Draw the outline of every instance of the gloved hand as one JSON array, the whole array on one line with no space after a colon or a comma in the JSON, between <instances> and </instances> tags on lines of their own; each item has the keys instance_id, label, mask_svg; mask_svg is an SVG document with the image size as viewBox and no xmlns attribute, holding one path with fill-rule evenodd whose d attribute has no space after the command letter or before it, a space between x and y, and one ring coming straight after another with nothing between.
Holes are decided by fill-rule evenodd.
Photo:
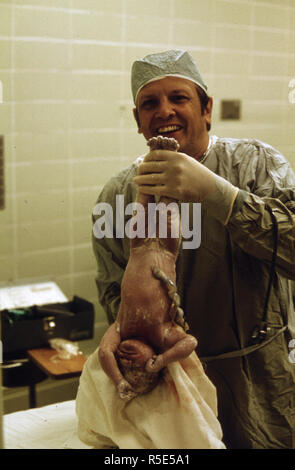
<instances>
[{"instance_id":1,"label":"gloved hand","mask_svg":"<svg viewBox=\"0 0 295 470\"><path fill-rule=\"evenodd\" d=\"M222 223L226 224L238 191L233 185L210 170L193 158L183 153L164 150L155 150L148 153L143 162L138 169L138 175L132 179L138 186L138 191L144 194L164 196L172 198L182 202L205 202L207 210L215 217L219 219Z\"/></svg>"},{"instance_id":2,"label":"gloved hand","mask_svg":"<svg viewBox=\"0 0 295 470\"><path fill-rule=\"evenodd\" d=\"M150 194L169 197L184 202L201 202L216 190L215 179L215 174L193 158L183 153L177 153L172 151L162 150L155 150L148 153L145 158L143 163L138 167L138 175L132 180L137 184L140 192L146 194Z\"/></svg>"}]
</instances>

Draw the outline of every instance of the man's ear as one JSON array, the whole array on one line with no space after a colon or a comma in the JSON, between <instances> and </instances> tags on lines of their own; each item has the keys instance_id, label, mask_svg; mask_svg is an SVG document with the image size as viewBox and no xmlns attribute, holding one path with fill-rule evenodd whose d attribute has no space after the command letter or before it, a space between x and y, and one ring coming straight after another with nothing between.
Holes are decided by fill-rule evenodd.
<instances>
[{"instance_id":1,"label":"man's ear","mask_svg":"<svg viewBox=\"0 0 295 470\"><path fill-rule=\"evenodd\" d=\"M207 128L209 130L211 126L212 115L213 105L213 99L214 98L210 97L207 104L205 109L204 110L204 114L206 122Z\"/></svg>"},{"instance_id":2,"label":"man's ear","mask_svg":"<svg viewBox=\"0 0 295 470\"><path fill-rule=\"evenodd\" d=\"M139 119L137 108L134 108L133 110L133 114L137 124L138 128L138 133L142 133L142 132Z\"/></svg>"}]
</instances>

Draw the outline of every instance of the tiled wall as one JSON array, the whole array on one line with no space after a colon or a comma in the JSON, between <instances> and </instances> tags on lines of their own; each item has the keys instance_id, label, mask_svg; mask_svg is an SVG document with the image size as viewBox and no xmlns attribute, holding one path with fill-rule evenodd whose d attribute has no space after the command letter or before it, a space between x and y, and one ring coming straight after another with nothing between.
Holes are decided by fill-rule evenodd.
<instances>
[{"instance_id":1,"label":"tiled wall","mask_svg":"<svg viewBox=\"0 0 295 470\"><path fill-rule=\"evenodd\" d=\"M146 54L170 48L187 48L197 60L215 101L213 133L224 136L241 137L255 137L268 142L282 151L295 167L295 136L294 129L295 105L289 102L289 82L295 75L295 0L79 0L0 0L0 78L3 89L3 101L0 105L0 133L5 139L5 169L6 209L0 212L0 283L54 279L69 297L76 293L97 304L94 277L96 268L90 242L91 226L91 212L100 189L109 177L146 150L144 139L137 134L131 111L130 68L133 60ZM242 118L239 122L220 121L220 99L242 99ZM105 319L101 310L97 307L97 320Z\"/></svg>"}]
</instances>

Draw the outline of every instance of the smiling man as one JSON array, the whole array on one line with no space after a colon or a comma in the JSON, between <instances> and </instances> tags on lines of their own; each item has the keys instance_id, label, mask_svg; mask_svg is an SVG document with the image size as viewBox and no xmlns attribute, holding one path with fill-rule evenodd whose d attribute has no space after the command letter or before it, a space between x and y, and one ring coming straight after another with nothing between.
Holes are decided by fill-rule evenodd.
<instances>
[{"instance_id":1,"label":"smiling man","mask_svg":"<svg viewBox=\"0 0 295 470\"><path fill-rule=\"evenodd\" d=\"M290 282L295 279L295 176L287 160L273 147L254 139L219 138L209 134L213 102L196 64L187 51L172 50L150 55L136 61L132 69L132 90L135 107L134 114L140 132L147 139L160 135L175 138L180 146L179 152L164 150L152 150L109 181L99 196L98 202L108 202L115 209L116 196L123 193L125 205L135 200L137 189L143 194L169 197L181 202L202 203L201 246L196 250L180 250L177 266L177 286L190 331L198 340L197 354L206 365L206 373L217 388L219 417L227 448L295 448L295 367L289 360L288 341L295 336L295 321ZM129 239L94 238L93 245L98 264L97 283L99 298L111 324L116 317L120 303L120 286L129 255Z\"/></svg>"},{"instance_id":2,"label":"smiling man","mask_svg":"<svg viewBox=\"0 0 295 470\"><path fill-rule=\"evenodd\" d=\"M161 80L153 81L145 86L138 94L137 101L137 106L134 110L134 114L138 124L139 133L142 133L147 140L154 136L161 135L175 138L178 142L180 146L180 151L197 158L204 153L207 148L209 140L207 129L207 125L211 123L212 98L209 98L203 113L197 86L189 80L177 77L166 77L165 80Z\"/></svg>"}]
</instances>

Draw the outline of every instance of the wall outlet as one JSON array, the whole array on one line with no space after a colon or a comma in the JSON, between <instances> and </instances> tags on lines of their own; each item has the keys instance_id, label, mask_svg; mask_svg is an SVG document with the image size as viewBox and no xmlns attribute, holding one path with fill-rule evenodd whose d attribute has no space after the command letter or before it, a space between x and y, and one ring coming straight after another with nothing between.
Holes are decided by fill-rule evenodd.
<instances>
[{"instance_id":1,"label":"wall outlet","mask_svg":"<svg viewBox=\"0 0 295 470\"><path fill-rule=\"evenodd\" d=\"M234 120L239 120L241 117L241 101L239 100L221 100L221 119L224 120L229 120L227 119Z\"/></svg>"}]
</instances>

